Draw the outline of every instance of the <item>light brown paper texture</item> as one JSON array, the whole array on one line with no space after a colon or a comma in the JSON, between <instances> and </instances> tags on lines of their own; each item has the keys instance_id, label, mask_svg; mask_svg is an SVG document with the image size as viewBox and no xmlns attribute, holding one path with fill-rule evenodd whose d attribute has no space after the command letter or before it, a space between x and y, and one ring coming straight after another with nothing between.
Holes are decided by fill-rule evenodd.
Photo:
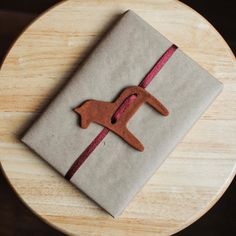
<instances>
[{"instance_id":1,"label":"light brown paper texture","mask_svg":"<svg viewBox=\"0 0 236 236\"><path fill-rule=\"evenodd\" d=\"M144 152L140 152L132 148L119 137L111 132L88 158L72 178L70 181L108 212L115 217L121 214L128 204L147 181L154 173L178 143L216 97L222 89L222 84L181 51L178 49L164 67L147 88L149 92L163 103L171 113L168 117L163 117L146 104L142 106L130 121L128 126L130 131L142 142L145 148ZM86 129L80 128L77 114L71 110L89 98L104 101L113 101L124 88L131 85L138 85L161 56L172 44L165 38L133 12L129 10L99 44L86 61L60 93L48 107L40 118L35 122L21 140L30 147L64 176L73 163L103 128L96 124L92 124Z\"/></svg>"}]
</instances>

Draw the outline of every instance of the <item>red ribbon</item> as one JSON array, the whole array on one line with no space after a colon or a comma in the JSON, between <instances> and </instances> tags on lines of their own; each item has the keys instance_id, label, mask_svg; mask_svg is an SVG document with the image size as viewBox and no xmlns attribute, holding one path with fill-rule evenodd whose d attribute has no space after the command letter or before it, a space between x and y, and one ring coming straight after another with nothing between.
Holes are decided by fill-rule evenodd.
<instances>
[{"instance_id":1,"label":"red ribbon","mask_svg":"<svg viewBox=\"0 0 236 236\"><path fill-rule=\"evenodd\" d=\"M72 177L81 166L84 162L102 141L110 131L109 129L105 127L94 139L88 146L75 161L67 172L65 176L66 179L70 180ZM176 51L177 47L176 45L172 45L171 47L167 49L167 50L157 62L151 70L140 83L138 86L145 88L149 85L154 78L160 71L174 53ZM127 107L131 105L134 100L136 99L136 95L132 95L126 98L126 99L121 105L115 113L113 117L113 119L117 121L122 115L125 111Z\"/></svg>"}]
</instances>

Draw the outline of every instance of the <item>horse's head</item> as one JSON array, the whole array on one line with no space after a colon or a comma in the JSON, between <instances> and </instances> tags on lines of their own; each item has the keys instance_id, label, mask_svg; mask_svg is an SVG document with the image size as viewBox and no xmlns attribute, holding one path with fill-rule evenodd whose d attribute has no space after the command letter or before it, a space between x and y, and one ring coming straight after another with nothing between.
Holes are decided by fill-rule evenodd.
<instances>
[{"instance_id":1,"label":"horse's head","mask_svg":"<svg viewBox=\"0 0 236 236\"><path fill-rule=\"evenodd\" d=\"M81 121L80 119L80 124L82 128L87 128L91 122L91 116L90 118L91 110L91 106L93 102L92 100L89 100L85 102L81 105L75 108L74 111L80 115Z\"/></svg>"}]
</instances>

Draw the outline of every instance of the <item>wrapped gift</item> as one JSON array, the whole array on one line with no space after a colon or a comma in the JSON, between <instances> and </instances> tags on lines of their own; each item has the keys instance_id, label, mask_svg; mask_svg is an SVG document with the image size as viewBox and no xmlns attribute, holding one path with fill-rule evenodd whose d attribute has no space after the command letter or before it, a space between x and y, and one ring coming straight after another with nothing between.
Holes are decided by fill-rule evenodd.
<instances>
[{"instance_id":1,"label":"wrapped gift","mask_svg":"<svg viewBox=\"0 0 236 236\"><path fill-rule=\"evenodd\" d=\"M113 28L106 35L62 90L23 136L22 141L44 159L62 175L114 217L120 215L137 193L160 166L174 148L222 90L222 84L142 19L132 11L127 11L120 18Z\"/></svg>"}]
</instances>

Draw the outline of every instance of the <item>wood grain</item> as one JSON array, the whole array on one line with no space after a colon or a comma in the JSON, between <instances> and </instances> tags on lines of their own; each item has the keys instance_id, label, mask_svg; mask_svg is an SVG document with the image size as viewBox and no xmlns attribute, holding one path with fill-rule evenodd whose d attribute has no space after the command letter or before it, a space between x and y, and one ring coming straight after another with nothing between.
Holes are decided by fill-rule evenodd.
<instances>
[{"instance_id":1,"label":"wood grain","mask_svg":"<svg viewBox=\"0 0 236 236\"><path fill-rule=\"evenodd\" d=\"M34 212L51 225L69 234L88 235L168 235L178 231L195 221L211 207L222 195L234 177L236 170L236 83L235 79L236 71L235 60L231 51L223 39L210 24L197 13L179 2L172 0L164 0L158 1L148 0L134 1L130 0L116 1L91 0L87 1L69 0L55 7L39 18L24 32L11 49L2 66L0 74L0 159L2 167L7 177L19 196ZM120 218L114 219L102 210L82 193L76 189L60 176L40 158L34 154L18 140L19 136L40 113L43 108L53 97L75 69L118 16L127 9L132 9L205 68L217 78L224 83L224 91L174 151L166 161L132 202Z\"/></svg>"}]
</instances>

